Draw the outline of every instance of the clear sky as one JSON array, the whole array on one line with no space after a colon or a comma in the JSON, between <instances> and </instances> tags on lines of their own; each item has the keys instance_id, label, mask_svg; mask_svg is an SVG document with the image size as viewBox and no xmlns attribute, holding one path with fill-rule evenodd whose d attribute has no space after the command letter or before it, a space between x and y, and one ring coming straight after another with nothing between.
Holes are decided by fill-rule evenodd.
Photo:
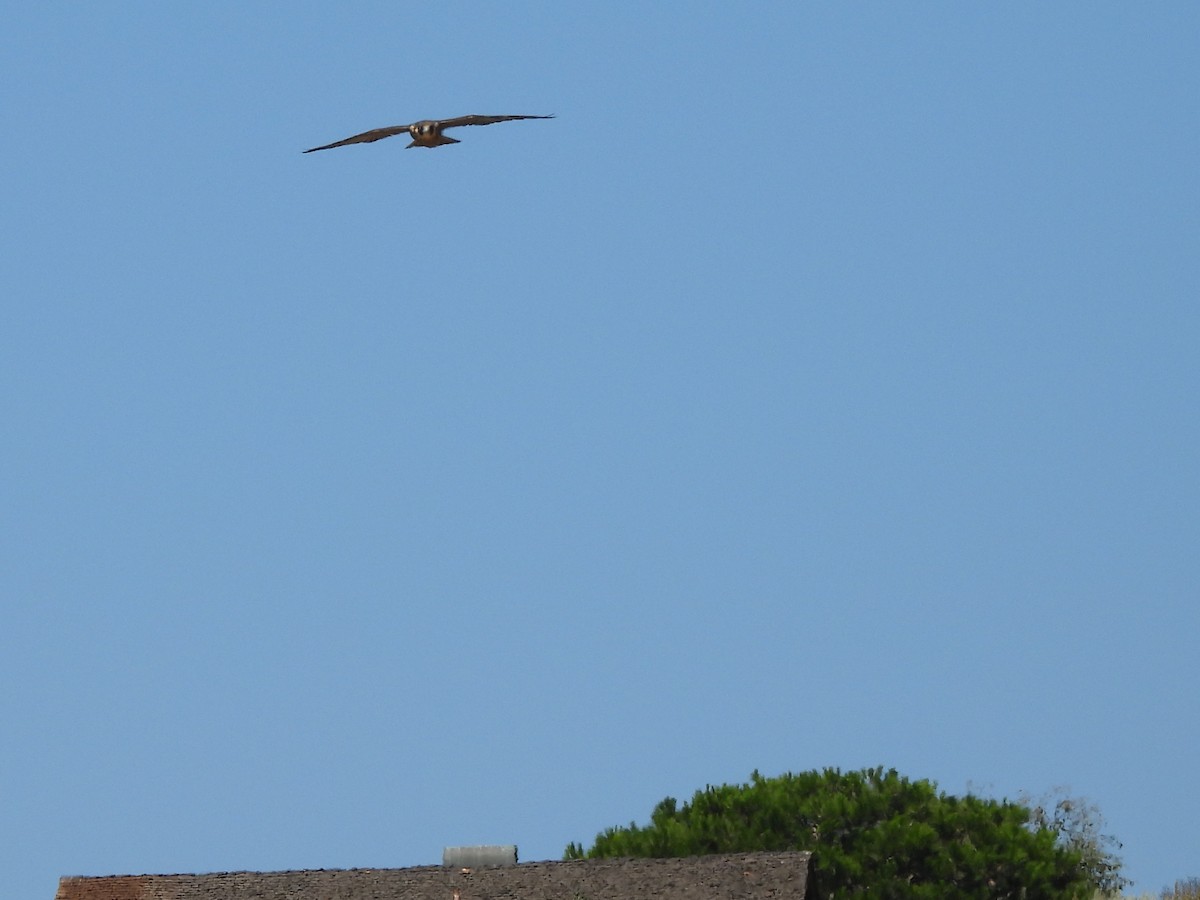
<instances>
[{"instance_id":1,"label":"clear sky","mask_svg":"<svg viewBox=\"0 0 1200 900\"><path fill-rule=\"evenodd\" d=\"M1200 5L1193 3L178 3L17 4L0 34L3 105L0 295L0 860L13 898L51 900L59 875L432 864L446 844L518 843L522 859L559 858L566 844L648 815L657 800L761 773L876 765L1005 798L1064 785L1100 806L1140 891L1200 873L1200 653ZM307 155L299 151L378 126L466 114L556 114L558 118L458 130L460 145L405 151L406 137Z\"/></svg>"}]
</instances>

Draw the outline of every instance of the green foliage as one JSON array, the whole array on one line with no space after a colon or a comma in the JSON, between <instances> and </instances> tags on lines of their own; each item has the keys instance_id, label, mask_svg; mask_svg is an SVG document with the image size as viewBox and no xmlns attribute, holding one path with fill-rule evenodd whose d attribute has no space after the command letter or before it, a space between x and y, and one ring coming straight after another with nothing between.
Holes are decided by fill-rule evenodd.
<instances>
[{"instance_id":1,"label":"green foliage","mask_svg":"<svg viewBox=\"0 0 1200 900\"><path fill-rule=\"evenodd\" d=\"M1029 811L1020 805L968 796L958 798L939 793L931 781L911 781L888 769L877 768L845 773L833 768L765 779L756 770L747 785L708 786L681 806L669 796L654 808L649 825L606 829L588 850L573 842L566 850L566 857L677 857L729 852L813 850L810 896L828 900L953 900L957 898L1018 898L1022 900L1072 900L1091 897L1093 893L1077 851L1059 844L1054 830L1028 827Z\"/></svg>"},{"instance_id":2,"label":"green foliage","mask_svg":"<svg viewBox=\"0 0 1200 900\"><path fill-rule=\"evenodd\" d=\"M1132 883L1121 874L1121 861L1117 854L1122 845L1114 836L1103 834L1104 820L1097 806L1082 798L1071 796L1069 787L1056 787L1043 797L1037 799L1023 794L1019 799L1022 804L1030 809L1030 826L1036 829L1048 829L1057 833L1059 844L1078 853L1083 867L1095 889L1104 896L1115 896Z\"/></svg>"}]
</instances>

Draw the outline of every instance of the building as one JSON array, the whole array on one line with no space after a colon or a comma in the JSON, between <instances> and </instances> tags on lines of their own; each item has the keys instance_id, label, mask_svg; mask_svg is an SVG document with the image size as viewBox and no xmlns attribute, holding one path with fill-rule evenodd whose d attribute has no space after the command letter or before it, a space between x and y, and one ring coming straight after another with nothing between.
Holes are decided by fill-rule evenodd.
<instances>
[{"instance_id":1,"label":"building","mask_svg":"<svg viewBox=\"0 0 1200 900\"><path fill-rule=\"evenodd\" d=\"M727 854L673 859L608 859L534 862L508 865L459 866L449 865L386 869L306 870L302 871L84 877L62 877L55 900L642 900L649 897L658 900L805 900L811 854L804 852Z\"/></svg>"}]
</instances>

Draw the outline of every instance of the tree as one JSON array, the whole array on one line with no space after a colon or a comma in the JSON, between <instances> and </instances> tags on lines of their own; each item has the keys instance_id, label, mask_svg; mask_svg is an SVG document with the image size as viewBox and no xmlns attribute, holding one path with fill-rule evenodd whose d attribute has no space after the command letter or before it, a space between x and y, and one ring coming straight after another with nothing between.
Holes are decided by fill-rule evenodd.
<instances>
[{"instance_id":1,"label":"tree","mask_svg":"<svg viewBox=\"0 0 1200 900\"><path fill-rule=\"evenodd\" d=\"M1173 886L1165 887L1160 894L1161 900L1200 900L1200 878L1190 877L1191 878L1177 880Z\"/></svg>"},{"instance_id":2,"label":"tree","mask_svg":"<svg viewBox=\"0 0 1200 900\"><path fill-rule=\"evenodd\" d=\"M1053 829L1029 826L1030 811L1020 805L968 796L956 797L937 792L936 785L926 780L912 781L882 767L844 773L835 768L766 778L755 771L747 785L708 786L681 806L669 796L654 807L649 825L605 829L587 851L575 842L567 847L566 858L627 856L672 857L728 852L813 850L810 888L818 898L877 900L953 900L959 898L1014 898L1021 900L1072 900L1091 897L1092 889L1076 850L1060 844Z\"/></svg>"},{"instance_id":3,"label":"tree","mask_svg":"<svg viewBox=\"0 0 1200 900\"><path fill-rule=\"evenodd\" d=\"M1097 891L1108 896L1116 896L1133 882L1121 875L1122 863L1116 852L1123 846L1113 835L1103 833L1104 819L1097 806L1083 798L1070 796L1070 787L1061 786L1053 789L1043 797L1034 798L1027 794L1020 795L1019 802L1030 809L1030 827L1037 829L1050 829L1058 835L1059 844L1077 852L1081 858L1081 865Z\"/></svg>"}]
</instances>

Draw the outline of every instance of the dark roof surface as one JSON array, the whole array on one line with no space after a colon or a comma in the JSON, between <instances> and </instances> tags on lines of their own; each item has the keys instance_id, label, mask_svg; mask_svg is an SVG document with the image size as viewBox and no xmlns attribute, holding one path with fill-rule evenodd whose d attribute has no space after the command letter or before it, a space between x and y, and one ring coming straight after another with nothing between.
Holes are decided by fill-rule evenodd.
<instances>
[{"instance_id":1,"label":"dark roof surface","mask_svg":"<svg viewBox=\"0 0 1200 900\"><path fill-rule=\"evenodd\" d=\"M805 897L810 854L801 852L712 855L679 859L615 859L525 863L515 866L464 869L430 866L395 869L306 870L282 872L240 872L191 875L152 875L61 878L56 900L456 900L542 900L674 900L771 898L775 900L801 900Z\"/></svg>"}]
</instances>

